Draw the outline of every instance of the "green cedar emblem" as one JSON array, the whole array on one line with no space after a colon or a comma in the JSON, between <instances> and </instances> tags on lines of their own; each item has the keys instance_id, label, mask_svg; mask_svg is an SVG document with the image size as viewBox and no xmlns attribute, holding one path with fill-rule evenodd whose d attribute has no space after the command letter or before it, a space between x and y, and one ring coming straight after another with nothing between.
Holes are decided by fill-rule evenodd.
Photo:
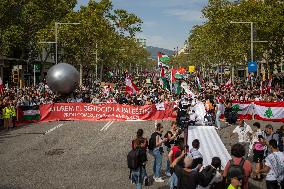
<instances>
[{"instance_id":1,"label":"green cedar emblem","mask_svg":"<svg viewBox=\"0 0 284 189\"><path fill-rule=\"evenodd\" d=\"M268 108L265 112L264 116L268 118L269 118L273 117L273 113L271 108Z\"/></svg>"}]
</instances>

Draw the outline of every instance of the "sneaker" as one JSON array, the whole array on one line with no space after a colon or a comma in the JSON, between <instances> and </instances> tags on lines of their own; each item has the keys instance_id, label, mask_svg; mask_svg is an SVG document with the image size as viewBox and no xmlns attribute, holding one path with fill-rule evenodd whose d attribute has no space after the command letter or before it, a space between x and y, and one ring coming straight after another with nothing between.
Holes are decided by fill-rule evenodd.
<instances>
[{"instance_id":1,"label":"sneaker","mask_svg":"<svg viewBox=\"0 0 284 189\"><path fill-rule=\"evenodd\" d=\"M159 178L155 178L155 182L161 183L165 181L160 177Z\"/></svg>"},{"instance_id":2,"label":"sneaker","mask_svg":"<svg viewBox=\"0 0 284 189\"><path fill-rule=\"evenodd\" d=\"M171 173L169 172L164 173L167 175L165 176L171 177Z\"/></svg>"}]
</instances>

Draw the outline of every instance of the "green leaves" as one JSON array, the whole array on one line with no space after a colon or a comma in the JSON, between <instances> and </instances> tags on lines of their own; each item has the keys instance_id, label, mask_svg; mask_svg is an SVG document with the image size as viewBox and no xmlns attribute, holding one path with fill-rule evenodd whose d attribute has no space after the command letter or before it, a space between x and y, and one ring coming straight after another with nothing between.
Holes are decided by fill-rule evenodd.
<instances>
[{"instance_id":1,"label":"green leaves","mask_svg":"<svg viewBox=\"0 0 284 189\"><path fill-rule=\"evenodd\" d=\"M207 21L205 24L193 28L188 38L189 50L190 51L189 60L190 64L195 64L201 61L215 65L222 63L229 64L238 64L236 63L246 64L246 60L250 58L250 24L234 24L230 21L243 22L254 22L254 41L271 41L268 43L254 43L254 59L258 61L262 59L264 52L269 51L268 58L277 62L278 62L281 57L281 52L283 55L283 50L284 26L283 22L284 17L283 12L284 8L284 4L277 1L261 2L252 0L246 1L242 1L238 4L232 3L226 0L209 0L208 5L203 10L203 14Z\"/></svg>"}]
</instances>

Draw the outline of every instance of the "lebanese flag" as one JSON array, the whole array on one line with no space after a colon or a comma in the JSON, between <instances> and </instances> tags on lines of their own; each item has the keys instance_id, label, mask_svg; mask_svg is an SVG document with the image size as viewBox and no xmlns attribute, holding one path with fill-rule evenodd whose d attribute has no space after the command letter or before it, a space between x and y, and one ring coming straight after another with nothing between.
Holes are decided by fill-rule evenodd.
<instances>
[{"instance_id":1,"label":"lebanese flag","mask_svg":"<svg viewBox=\"0 0 284 189\"><path fill-rule=\"evenodd\" d=\"M4 87L3 82L0 76L0 94L3 94L4 92Z\"/></svg>"},{"instance_id":2,"label":"lebanese flag","mask_svg":"<svg viewBox=\"0 0 284 189\"><path fill-rule=\"evenodd\" d=\"M239 119L252 119L253 111L254 106L253 106L252 102L248 101L244 102L234 101L232 101L232 107L233 111L236 111L238 113L239 117Z\"/></svg>"},{"instance_id":3,"label":"lebanese flag","mask_svg":"<svg viewBox=\"0 0 284 189\"><path fill-rule=\"evenodd\" d=\"M132 96L133 94L137 94L139 93L139 89L137 87L132 81L129 77L126 77L125 81L126 85L126 93L130 94Z\"/></svg>"},{"instance_id":4,"label":"lebanese flag","mask_svg":"<svg viewBox=\"0 0 284 189\"><path fill-rule=\"evenodd\" d=\"M255 118L259 120L269 121L280 122L284 122L284 102L254 102L254 106Z\"/></svg>"}]
</instances>

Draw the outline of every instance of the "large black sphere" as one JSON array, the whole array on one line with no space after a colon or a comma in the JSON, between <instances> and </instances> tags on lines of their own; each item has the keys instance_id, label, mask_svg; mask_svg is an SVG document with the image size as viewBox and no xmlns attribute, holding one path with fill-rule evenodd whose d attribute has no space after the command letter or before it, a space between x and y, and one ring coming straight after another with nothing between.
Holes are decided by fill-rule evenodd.
<instances>
[{"instance_id":1,"label":"large black sphere","mask_svg":"<svg viewBox=\"0 0 284 189\"><path fill-rule=\"evenodd\" d=\"M75 90L78 87L79 83L79 73L76 69L76 68L71 65L63 63L62 63L52 66L48 71L46 80L47 82L47 84L52 91L56 93L64 95L69 94Z\"/></svg>"}]
</instances>

